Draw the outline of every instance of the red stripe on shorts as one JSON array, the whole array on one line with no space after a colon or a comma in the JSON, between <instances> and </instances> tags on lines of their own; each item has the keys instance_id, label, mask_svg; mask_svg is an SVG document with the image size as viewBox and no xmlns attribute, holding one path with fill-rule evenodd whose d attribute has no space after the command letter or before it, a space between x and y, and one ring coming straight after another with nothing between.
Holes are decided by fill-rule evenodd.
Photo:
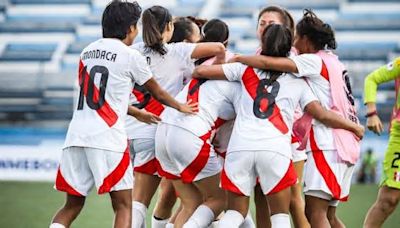
<instances>
[{"instance_id":1,"label":"red stripe on shorts","mask_svg":"<svg viewBox=\"0 0 400 228\"><path fill-rule=\"evenodd\" d=\"M101 194L109 192L124 176L130 164L130 157L129 148L127 147L120 162L114 170L103 180L103 184L99 187L98 193Z\"/></svg>"},{"instance_id":2,"label":"red stripe on shorts","mask_svg":"<svg viewBox=\"0 0 400 228\"><path fill-rule=\"evenodd\" d=\"M221 185L222 189L224 189L242 196L246 195L244 194L243 194L239 188L232 182L226 174L224 167L221 173Z\"/></svg>"},{"instance_id":3,"label":"red stripe on shorts","mask_svg":"<svg viewBox=\"0 0 400 228\"><path fill-rule=\"evenodd\" d=\"M109 127L113 126L117 121L118 120L118 116L108 103L107 101L104 101L104 104L97 110L96 111L101 118L106 122ZM84 65L82 61L80 61L79 66L79 81L81 82L82 78L82 74L85 78L85 83L83 91L85 96L86 97L87 97L88 91L88 84L90 80L89 74L87 72L83 72L84 68L85 69ZM93 84L94 89L93 96L93 101L98 103L99 99L99 89L94 85Z\"/></svg>"},{"instance_id":4,"label":"red stripe on shorts","mask_svg":"<svg viewBox=\"0 0 400 228\"><path fill-rule=\"evenodd\" d=\"M196 158L182 171L180 175L183 182L186 183L192 183L193 181L205 166L207 164L210 154L211 144L207 141L210 139L211 135L211 131L206 134L200 137L200 138L203 142L203 144Z\"/></svg>"},{"instance_id":5,"label":"red stripe on shorts","mask_svg":"<svg viewBox=\"0 0 400 228\"><path fill-rule=\"evenodd\" d=\"M153 175L157 172L158 162L156 158L154 158L152 159L146 163L140 166L134 167L134 171L137 172L146 174Z\"/></svg>"},{"instance_id":6,"label":"red stripe on shorts","mask_svg":"<svg viewBox=\"0 0 400 228\"><path fill-rule=\"evenodd\" d=\"M254 101L255 97L256 99L257 93L257 88L259 84L259 79L253 68L249 67L247 67L242 77L243 83L248 93ZM289 129L284 121L279 108L275 103L272 115L268 118L268 119L279 131L284 134L288 133Z\"/></svg>"},{"instance_id":7,"label":"red stripe on shorts","mask_svg":"<svg viewBox=\"0 0 400 228\"><path fill-rule=\"evenodd\" d=\"M297 175L292 162L290 162L288 169L284 176L280 181L267 195L273 194L281 191L287 188L296 184L297 182Z\"/></svg>"},{"instance_id":8,"label":"red stripe on shorts","mask_svg":"<svg viewBox=\"0 0 400 228\"><path fill-rule=\"evenodd\" d=\"M70 185L67 182L62 175L60 168L58 168L56 180L55 186L57 190L65 192L71 195L78 196L84 196L81 194L77 191Z\"/></svg>"},{"instance_id":9,"label":"red stripe on shorts","mask_svg":"<svg viewBox=\"0 0 400 228\"><path fill-rule=\"evenodd\" d=\"M316 143L313 129L311 127L310 136L310 144L312 152L313 157L317 168L319 172L323 178L325 182L332 194L333 199L338 200L340 200L341 190L341 189L340 185L339 185L335 175L331 169L329 165L324 156L323 151L319 149L317 143Z\"/></svg>"}]
</instances>

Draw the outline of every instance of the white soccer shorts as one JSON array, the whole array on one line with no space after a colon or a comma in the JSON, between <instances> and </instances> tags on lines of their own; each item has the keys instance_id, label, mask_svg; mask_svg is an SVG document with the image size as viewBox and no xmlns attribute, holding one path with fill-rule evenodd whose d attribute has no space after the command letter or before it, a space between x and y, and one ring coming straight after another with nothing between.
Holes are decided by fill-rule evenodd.
<instances>
[{"instance_id":1,"label":"white soccer shorts","mask_svg":"<svg viewBox=\"0 0 400 228\"><path fill-rule=\"evenodd\" d=\"M133 172L128 149L124 152L117 152L99 149L84 147L68 147L63 150L61 159L56 179L55 189L66 192L71 195L82 196L86 197L95 184L98 194L108 193L108 192L132 189L133 183Z\"/></svg>"},{"instance_id":2,"label":"white soccer shorts","mask_svg":"<svg viewBox=\"0 0 400 228\"><path fill-rule=\"evenodd\" d=\"M184 183L190 183L221 173L222 167L218 157L214 151L210 141L211 134L210 132L200 137L196 136L191 132L179 127L163 123L158 126L156 137L156 157L160 163L161 175L169 179L176 179L180 178Z\"/></svg>"},{"instance_id":3,"label":"white soccer shorts","mask_svg":"<svg viewBox=\"0 0 400 228\"><path fill-rule=\"evenodd\" d=\"M155 155L155 141L156 140L148 138L150 139L142 138L144 139L136 139L130 140L130 151L132 159L133 166L135 172L143 173L151 175L158 175L159 163L156 158Z\"/></svg>"},{"instance_id":4,"label":"white soccer shorts","mask_svg":"<svg viewBox=\"0 0 400 228\"><path fill-rule=\"evenodd\" d=\"M305 195L317 197L330 201L330 206L337 206L340 201L347 201L349 195L351 184L351 180L354 170L354 165L344 161L340 158L336 150L329 150L325 151L319 150L308 152L307 164L305 164L304 185L304 191Z\"/></svg>"},{"instance_id":5,"label":"white soccer shorts","mask_svg":"<svg viewBox=\"0 0 400 228\"><path fill-rule=\"evenodd\" d=\"M267 151L236 151L234 152L228 152L225 159L225 162L221 177L221 184L222 188L240 195L250 196L258 178L260 184L264 194L272 194L280 191L297 183L297 176L291 159L275 152Z\"/></svg>"}]
</instances>

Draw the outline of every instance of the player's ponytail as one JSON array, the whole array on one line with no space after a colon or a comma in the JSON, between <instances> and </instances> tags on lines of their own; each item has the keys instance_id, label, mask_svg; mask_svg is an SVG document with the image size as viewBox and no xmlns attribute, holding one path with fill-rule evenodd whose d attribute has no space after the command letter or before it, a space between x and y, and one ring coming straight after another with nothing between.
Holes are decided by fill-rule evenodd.
<instances>
[{"instance_id":1,"label":"player's ponytail","mask_svg":"<svg viewBox=\"0 0 400 228\"><path fill-rule=\"evenodd\" d=\"M292 44L292 35L291 31L287 26L276 24L270 24L264 31L262 37L262 48L261 55L271 56L276 57L287 57L290 52ZM283 72L267 70L266 72L269 73L271 79L269 84L272 84Z\"/></svg>"},{"instance_id":2,"label":"player's ponytail","mask_svg":"<svg viewBox=\"0 0 400 228\"><path fill-rule=\"evenodd\" d=\"M143 40L147 48L153 51L157 52L162 55L166 54L167 51L164 46L163 41L163 37L162 35L166 28L168 23L172 21L172 17L168 10L161 6L154 6L147 9L143 12L142 20L143 26Z\"/></svg>"},{"instance_id":3,"label":"player's ponytail","mask_svg":"<svg viewBox=\"0 0 400 228\"><path fill-rule=\"evenodd\" d=\"M307 8L304 12L303 17L298 23L296 27L296 33L301 37L306 36L313 45L316 50L322 50L326 48L331 49L337 49L337 44L334 32L330 25L325 23L317 17L313 11Z\"/></svg>"}]
</instances>

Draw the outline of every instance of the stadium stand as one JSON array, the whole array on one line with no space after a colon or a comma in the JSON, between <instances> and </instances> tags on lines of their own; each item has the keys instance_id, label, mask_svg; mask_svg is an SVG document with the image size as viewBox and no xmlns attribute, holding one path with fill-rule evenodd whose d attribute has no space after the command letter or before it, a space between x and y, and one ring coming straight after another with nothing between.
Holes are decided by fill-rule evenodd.
<instances>
[{"instance_id":1,"label":"stadium stand","mask_svg":"<svg viewBox=\"0 0 400 228\"><path fill-rule=\"evenodd\" d=\"M101 13L108 1L100 0L0 0L0 121L19 120L67 120L72 116L73 94L73 86L76 79L77 64L81 50L89 43L101 36ZM339 46L337 52L348 68L353 84L355 96L361 109L360 114L364 112L362 102L363 77L368 73L400 53L400 4L399 0L323 0L311 0L306 2L302 0L254 0L250 1L234 0L170 0L161 2L177 16L193 15L197 16L214 15L224 20L229 24L231 32L230 48L239 53L253 53L259 44L255 36L257 12L263 6L269 4L278 4L289 9L296 21L301 17L303 8L313 8L319 16L335 28ZM384 86L379 94L379 103L383 108L386 122L394 99L392 83ZM143 8L156 4L155 0L139 0Z\"/></svg>"}]
</instances>

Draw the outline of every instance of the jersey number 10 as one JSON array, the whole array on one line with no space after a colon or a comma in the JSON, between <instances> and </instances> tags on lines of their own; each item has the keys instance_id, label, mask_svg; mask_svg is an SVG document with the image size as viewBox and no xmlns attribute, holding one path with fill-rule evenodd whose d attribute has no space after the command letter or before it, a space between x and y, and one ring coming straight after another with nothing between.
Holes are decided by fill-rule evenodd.
<instances>
[{"instance_id":1,"label":"jersey number 10","mask_svg":"<svg viewBox=\"0 0 400 228\"><path fill-rule=\"evenodd\" d=\"M105 101L105 94L109 72L107 68L103 66L95 65L90 71L90 73L87 78L87 66L84 66L80 72L81 76L80 85L80 91L77 110L82 110L84 105L84 98L86 98L86 102L89 107L94 110L98 110L104 105ZM101 75L99 89L96 88L94 82L95 77L98 73Z\"/></svg>"}]
</instances>

